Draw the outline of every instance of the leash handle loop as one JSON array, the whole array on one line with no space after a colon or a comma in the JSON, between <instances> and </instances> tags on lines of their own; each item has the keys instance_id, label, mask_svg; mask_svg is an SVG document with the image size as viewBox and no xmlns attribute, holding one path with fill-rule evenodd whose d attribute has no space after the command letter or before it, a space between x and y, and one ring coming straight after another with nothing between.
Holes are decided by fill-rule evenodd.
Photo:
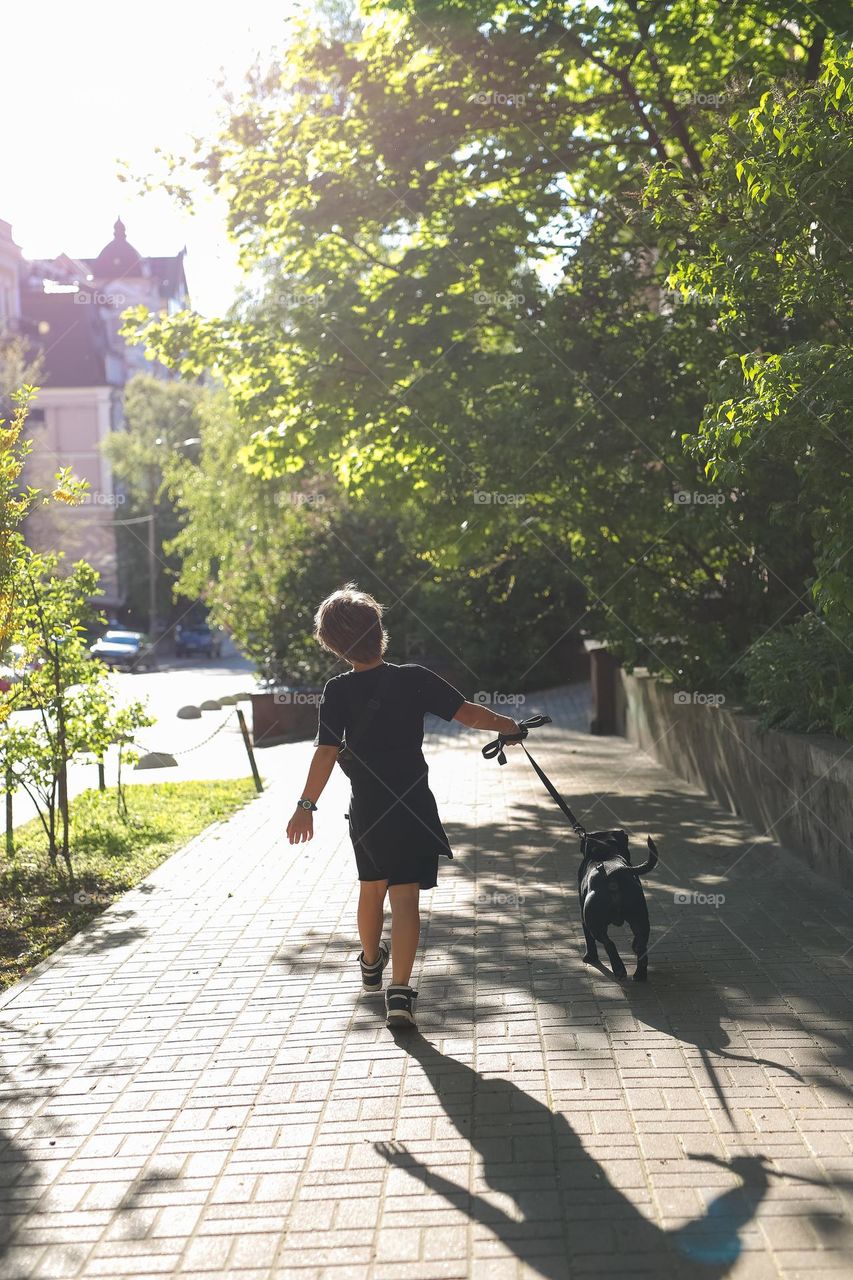
<instances>
[{"instance_id":1,"label":"leash handle loop","mask_svg":"<svg viewBox=\"0 0 853 1280\"><path fill-rule=\"evenodd\" d=\"M520 742L526 737L530 729L540 727L546 724L552 723L551 717L537 714L523 721L518 722L520 732L516 734L501 734L494 740L482 748L482 754L485 759L491 759L497 757L499 765L507 764L504 749L505 744Z\"/></svg>"}]
</instances>

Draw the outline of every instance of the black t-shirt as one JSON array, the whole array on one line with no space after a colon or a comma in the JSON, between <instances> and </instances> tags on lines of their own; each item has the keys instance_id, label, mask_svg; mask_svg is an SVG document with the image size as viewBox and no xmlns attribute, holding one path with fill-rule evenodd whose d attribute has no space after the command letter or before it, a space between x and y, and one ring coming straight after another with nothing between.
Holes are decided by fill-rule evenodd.
<instances>
[{"instance_id":1,"label":"black t-shirt","mask_svg":"<svg viewBox=\"0 0 853 1280\"><path fill-rule=\"evenodd\" d=\"M360 672L351 671L332 678L325 686L319 710L318 731L314 746L339 746L345 731L358 739L357 745L364 750L402 750L422 747L424 731L424 715L430 712L449 722L466 700L461 692L442 678L420 665L385 663L379 667ZM379 698L380 705L363 729L358 722L364 717L368 699Z\"/></svg>"}]
</instances>

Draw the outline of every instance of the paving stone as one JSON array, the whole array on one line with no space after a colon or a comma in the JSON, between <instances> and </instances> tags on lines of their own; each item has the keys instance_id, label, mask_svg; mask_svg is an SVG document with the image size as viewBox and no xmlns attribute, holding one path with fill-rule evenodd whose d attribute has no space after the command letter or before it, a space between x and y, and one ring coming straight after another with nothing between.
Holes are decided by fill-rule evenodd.
<instances>
[{"instance_id":1,"label":"paving stone","mask_svg":"<svg viewBox=\"0 0 853 1280\"><path fill-rule=\"evenodd\" d=\"M457 855L423 903L424 945L416 973L423 1035L394 1039L383 1026L380 1001L358 995L354 868L345 831L346 783L333 777L312 846L291 848L282 839L282 821L311 750L307 743L287 748L294 767L248 807L192 842L1 1000L0 1280L155 1280L542 1280L723 1274L719 1264L692 1261L722 1251L734 1280L814 1280L852 1274L851 1229L840 1194L853 1182L853 1007L848 938L851 898L769 842L753 857L751 829L620 740L589 737L582 691L550 690L535 701L556 722L537 736L538 758L592 826L624 825L641 845L650 822L663 860L645 882L653 929L648 984L621 984L581 963L575 887L576 844L520 754L503 770L481 760L476 739L456 726L429 726L430 777ZM716 912L675 904L676 890L722 885L728 901ZM618 929L613 936L628 961L631 941Z\"/></svg>"}]
</instances>

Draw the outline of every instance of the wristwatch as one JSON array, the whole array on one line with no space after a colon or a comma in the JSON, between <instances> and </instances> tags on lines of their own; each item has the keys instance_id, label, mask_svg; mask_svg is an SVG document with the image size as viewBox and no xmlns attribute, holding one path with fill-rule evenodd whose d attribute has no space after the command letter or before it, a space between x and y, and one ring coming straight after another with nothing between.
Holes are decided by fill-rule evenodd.
<instances>
[{"instance_id":1,"label":"wristwatch","mask_svg":"<svg viewBox=\"0 0 853 1280\"><path fill-rule=\"evenodd\" d=\"M305 798L302 798L297 801L297 806L305 810L312 812L317 812L317 805L309 799Z\"/></svg>"}]
</instances>

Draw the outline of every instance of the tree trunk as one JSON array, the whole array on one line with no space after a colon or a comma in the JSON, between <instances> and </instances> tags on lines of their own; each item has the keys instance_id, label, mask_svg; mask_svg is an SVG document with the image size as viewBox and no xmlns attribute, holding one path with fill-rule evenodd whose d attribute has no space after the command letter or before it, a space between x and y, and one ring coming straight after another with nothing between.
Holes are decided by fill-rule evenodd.
<instances>
[{"instance_id":1,"label":"tree trunk","mask_svg":"<svg viewBox=\"0 0 853 1280\"><path fill-rule=\"evenodd\" d=\"M56 838L56 780L54 779L50 794L47 800L47 830L49 845L49 857L51 864L55 864L58 853Z\"/></svg>"},{"instance_id":2,"label":"tree trunk","mask_svg":"<svg viewBox=\"0 0 853 1280\"><path fill-rule=\"evenodd\" d=\"M826 31L820 26L815 32L811 45L808 51L805 68L805 79L810 83L816 81L820 74L823 54L826 38Z\"/></svg>"},{"instance_id":3,"label":"tree trunk","mask_svg":"<svg viewBox=\"0 0 853 1280\"><path fill-rule=\"evenodd\" d=\"M11 768L7 767L5 771L6 792L5 815L6 843L6 853L9 858L14 857L13 811L13 803L12 792L13 776Z\"/></svg>"},{"instance_id":4,"label":"tree trunk","mask_svg":"<svg viewBox=\"0 0 853 1280\"><path fill-rule=\"evenodd\" d=\"M126 818L128 814L122 779L122 767L123 751L122 744L119 742L117 777L117 810L121 816Z\"/></svg>"},{"instance_id":5,"label":"tree trunk","mask_svg":"<svg viewBox=\"0 0 853 1280\"><path fill-rule=\"evenodd\" d=\"M59 738L62 755L58 779L58 800L62 832L62 839L61 850L63 858L67 861L70 857L69 840L69 830L70 824L68 794L67 765L67 760L65 756L65 736L64 725Z\"/></svg>"}]
</instances>

